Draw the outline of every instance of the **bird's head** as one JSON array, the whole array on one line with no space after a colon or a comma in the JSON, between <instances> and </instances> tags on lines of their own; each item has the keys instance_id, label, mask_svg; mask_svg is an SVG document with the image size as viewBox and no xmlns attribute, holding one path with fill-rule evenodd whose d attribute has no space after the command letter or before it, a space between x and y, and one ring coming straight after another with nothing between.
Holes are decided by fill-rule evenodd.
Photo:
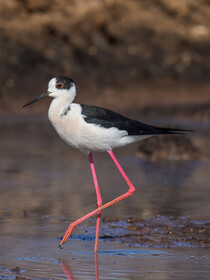
<instances>
[{"instance_id":1,"label":"bird's head","mask_svg":"<svg viewBox=\"0 0 210 280\"><path fill-rule=\"evenodd\" d=\"M58 76L56 77L51 79L48 84L48 89L46 93L44 93L38 97L24 105L23 107L25 107L34 103L37 101L49 96L55 99L62 98L66 98L64 99L69 100L70 104L73 101L76 96L76 91L77 93L76 87L74 81L70 78L66 76Z\"/></svg>"}]
</instances>

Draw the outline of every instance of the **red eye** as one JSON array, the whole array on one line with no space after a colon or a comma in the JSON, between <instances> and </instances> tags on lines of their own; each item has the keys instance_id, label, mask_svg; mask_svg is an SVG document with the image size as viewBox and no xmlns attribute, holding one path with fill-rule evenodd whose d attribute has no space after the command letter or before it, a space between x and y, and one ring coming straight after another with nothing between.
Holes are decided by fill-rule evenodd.
<instances>
[{"instance_id":1,"label":"red eye","mask_svg":"<svg viewBox=\"0 0 210 280\"><path fill-rule=\"evenodd\" d=\"M63 87L63 84L57 84L56 87L60 89L61 88Z\"/></svg>"}]
</instances>

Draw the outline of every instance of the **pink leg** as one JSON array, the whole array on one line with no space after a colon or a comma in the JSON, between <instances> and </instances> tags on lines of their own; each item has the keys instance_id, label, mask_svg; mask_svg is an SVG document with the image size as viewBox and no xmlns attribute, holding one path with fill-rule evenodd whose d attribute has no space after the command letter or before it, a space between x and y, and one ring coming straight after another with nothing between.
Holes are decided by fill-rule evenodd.
<instances>
[{"instance_id":1,"label":"pink leg","mask_svg":"<svg viewBox=\"0 0 210 280\"><path fill-rule=\"evenodd\" d=\"M60 246L65 243L71 234L75 226L77 225L88 218L97 213L99 213L104 209L116 203L121 200L130 196L135 192L135 188L134 187L125 173L117 160L114 155L112 151L108 151L108 152L113 160L118 169L125 180L129 187L129 190L124 194L116 198L100 207L87 214L81 218L76 221L72 223L71 223L64 236L59 246Z\"/></svg>"},{"instance_id":2,"label":"pink leg","mask_svg":"<svg viewBox=\"0 0 210 280\"><path fill-rule=\"evenodd\" d=\"M93 179L95 187L97 199L97 206L98 208L102 206L102 200L100 191L97 178L95 169L92 156L92 153L89 153L89 160L91 168ZM97 251L98 247L99 230L100 226L101 211L97 213L97 220L96 227L95 244L95 252Z\"/></svg>"}]
</instances>

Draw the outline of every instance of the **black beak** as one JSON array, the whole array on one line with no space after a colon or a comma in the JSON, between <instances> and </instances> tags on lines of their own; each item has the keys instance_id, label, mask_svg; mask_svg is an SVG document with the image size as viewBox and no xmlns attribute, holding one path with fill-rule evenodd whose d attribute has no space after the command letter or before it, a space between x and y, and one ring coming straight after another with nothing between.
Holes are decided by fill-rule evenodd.
<instances>
[{"instance_id":1,"label":"black beak","mask_svg":"<svg viewBox=\"0 0 210 280\"><path fill-rule=\"evenodd\" d=\"M22 106L22 108L23 108L36 102L48 96L50 92L47 92L43 94L31 101Z\"/></svg>"}]
</instances>

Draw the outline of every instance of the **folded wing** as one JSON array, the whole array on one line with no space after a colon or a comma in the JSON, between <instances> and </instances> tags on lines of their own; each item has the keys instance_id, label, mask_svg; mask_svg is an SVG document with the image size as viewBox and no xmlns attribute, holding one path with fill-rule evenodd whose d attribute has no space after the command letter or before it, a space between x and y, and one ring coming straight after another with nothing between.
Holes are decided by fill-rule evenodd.
<instances>
[{"instance_id":1,"label":"folded wing","mask_svg":"<svg viewBox=\"0 0 210 280\"><path fill-rule=\"evenodd\" d=\"M120 130L126 130L129 136L130 135L147 135L168 134L181 134L188 130L165 128L148 125L132 119L130 119L126 117L107 109L95 106L85 105L81 104L82 112L85 122L93 124L98 125L105 128L109 128L114 127Z\"/></svg>"}]
</instances>

